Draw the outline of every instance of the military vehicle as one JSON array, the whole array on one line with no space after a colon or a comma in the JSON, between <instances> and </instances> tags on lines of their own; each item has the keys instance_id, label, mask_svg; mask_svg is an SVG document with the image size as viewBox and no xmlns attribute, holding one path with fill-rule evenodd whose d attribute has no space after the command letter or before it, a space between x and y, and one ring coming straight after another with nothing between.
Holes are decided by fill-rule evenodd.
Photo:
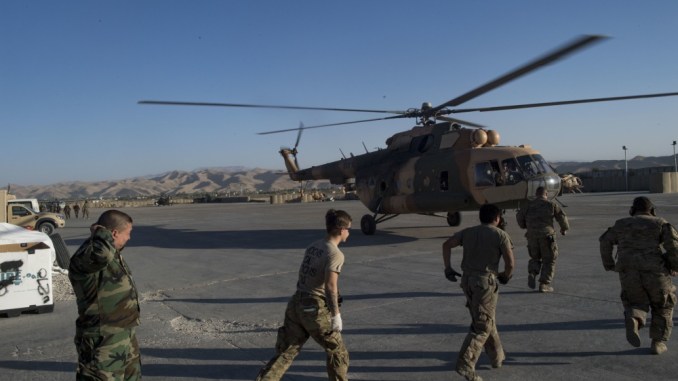
<instances>
[{"instance_id":1,"label":"military vehicle","mask_svg":"<svg viewBox=\"0 0 678 381\"><path fill-rule=\"evenodd\" d=\"M447 116L458 113L494 111L632 99L674 96L678 93L662 93L476 108L453 108L548 64L601 40L604 36L582 36L556 50L449 101L434 107L429 103L423 103L421 107L400 111L295 106L194 102L158 101L140 101L139 104L264 108L304 110L358 112L369 112L394 115L384 117L263 132L259 134L298 131L297 142L293 148L284 148L280 151L291 179L299 181L326 179L333 184L343 184L348 191L355 190L361 201L372 213L364 215L361 220L361 231L367 235L375 234L377 224L406 213L415 213L445 217L450 226L458 226L461 221L460 211L477 210L482 204L492 203L506 209L518 207L520 203L535 196L536 189L541 186L546 187L550 198L555 198L561 191L561 178L538 151L527 145L515 146L500 146L499 133L478 124ZM297 162L298 146L302 131L309 129L400 118L415 118L417 125L410 130L397 133L386 140L387 148L379 150L300 170Z\"/></svg>"},{"instance_id":2,"label":"military vehicle","mask_svg":"<svg viewBox=\"0 0 678 381\"><path fill-rule=\"evenodd\" d=\"M65 216L62 214L47 212L39 212L35 211L30 207L17 203L10 203L9 201L15 199L15 196L8 194L7 190L0 190L0 222L5 222L20 226L30 230L37 230L51 236L54 232L56 228L61 228L65 226Z\"/></svg>"}]
</instances>

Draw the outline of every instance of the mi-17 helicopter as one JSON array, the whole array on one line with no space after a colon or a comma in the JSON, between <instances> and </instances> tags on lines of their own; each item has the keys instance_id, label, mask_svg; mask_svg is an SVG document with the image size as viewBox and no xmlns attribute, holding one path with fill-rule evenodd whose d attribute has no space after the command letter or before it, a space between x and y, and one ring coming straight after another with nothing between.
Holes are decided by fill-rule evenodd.
<instances>
[{"instance_id":1,"label":"mi-17 helicopter","mask_svg":"<svg viewBox=\"0 0 678 381\"><path fill-rule=\"evenodd\" d=\"M678 93L663 93L477 108L457 109L453 108L537 69L551 63L604 38L603 36L582 36L560 48L458 97L434 107L429 103L422 104L421 108L398 111L249 104L159 101L140 101L141 104L263 108L306 110L358 112L394 114L386 117L262 132L264 134L299 131L294 148L282 148L279 152L282 156L291 179L297 181L326 180L356 192L360 200L373 213L364 215L361 220L361 231L369 236L375 233L377 224L403 214L414 213L446 217L449 226L458 226L462 220L460 212L476 210L484 203L492 203L504 209L516 209L521 202L534 197L537 187L546 187L552 200L561 191L561 179L540 153L528 146L499 146L499 133L482 125L446 116L457 113L494 111L608 101L674 96ZM308 129L402 118L415 118L418 124L410 130L397 133L386 140L386 148L303 169L299 168L297 159L299 139L303 130Z\"/></svg>"}]
</instances>

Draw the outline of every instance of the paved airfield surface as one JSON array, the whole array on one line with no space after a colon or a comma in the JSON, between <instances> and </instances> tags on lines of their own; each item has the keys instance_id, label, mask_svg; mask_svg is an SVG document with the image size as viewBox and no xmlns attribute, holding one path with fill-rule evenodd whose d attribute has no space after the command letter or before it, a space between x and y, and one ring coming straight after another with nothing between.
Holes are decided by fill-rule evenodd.
<instances>
[{"instance_id":1,"label":"paved airfield surface","mask_svg":"<svg viewBox=\"0 0 678 381\"><path fill-rule=\"evenodd\" d=\"M297 271L306 245L324 235L324 213L329 207L347 210L355 220L349 241L341 247L347 259L339 284L345 301L342 310L344 337L351 356L350 380L461 380L453 370L456 356L471 322L460 287L444 279L440 245L454 230L442 219L413 215L402 216L379 225L375 236L363 236L358 223L366 210L358 201L339 201L331 203L273 205L263 204L207 204L125 209L135 220L132 239L124 252L141 294L142 324L138 329L145 380L253 380L261 366L273 355L277 327L281 324L287 299L295 290ZM567 236L559 238L560 253L553 294L541 294L527 288L527 251L523 232L515 225L515 210L506 212L515 248L517 268L511 283L501 287L497 319L507 358L503 368L493 370L483 353L477 367L480 376L488 380L607 380L674 379L678 373L678 338L674 333L666 355L650 355L648 329L641 330L642 348L633 348L626 342L617 274L605 272L600 263L597 238L617 219L626 216L635 193L573 194L561 197L573 228ZM77 357L72 341L76 311L75 300L56 301L54 313L26 314L16 318L1 318L0 380L73 380ZM283 380L306 381L326 380L324 353L310 340ZM94 209L89 220L71 220L61 232L72 254L88 233L88 226L101 211ZM647 194L656 203L659 215L678 225L678 194ZM477 224L477 212L463 214L462 228ZM453 250L453 265L459 270L461 249Z\"/></svg>"}]
</instances>

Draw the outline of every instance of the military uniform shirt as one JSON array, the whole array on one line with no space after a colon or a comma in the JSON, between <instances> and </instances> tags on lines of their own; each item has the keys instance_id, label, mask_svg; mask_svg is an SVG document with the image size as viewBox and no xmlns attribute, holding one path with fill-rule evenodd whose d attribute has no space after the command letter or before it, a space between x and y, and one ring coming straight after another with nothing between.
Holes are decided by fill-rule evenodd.
<instances>
[{"instance_id":1,"label":"military uniform shirt","mask_svg":"<svg viewBox=\"0 0 678 381\"><path fill-rule=\"evenodd\" d=\"M320 296L325 298L325 277L328 272L333 272L340 273L344 262L344 255L336 245L324 239L315 242L307 248L301 265L299 271L297 286L298 291Z\"/></svg>"},{"instance_id":2,"label":"military uniform shirt","mask_svg":"<svg viewBox=\"0 0 678 381\"><path fill-rule=\"evenodd\" d=\"M80 330L100 332L101 327L124 328L131 328L139 325L140 312L137 291L130 271L119 251L115 249L110 231L103 229L98 229L91 238L84 242L71 258L69 269L69 278L76 296L79 316L76 322L76 327Z\"/></svg>"},{"instance_id":3,"label":"military uniform shirt","mask_svg":"<svg viewBox=\"0 0 678 381\"><path fill-rule=\"evenodd\" d=\"M560 207L555 202L538 198L529 202L526 207L519 209L517 216L518 225L522 228L528 229L528 234L532 233L543 234L554 234L553 219L557 220L562 230L569 230L569 224L566 215Z\"/></svg>"},{"instance_id":4,"label":"military uniform shirt","mask_svg":"<svg viewBox=\"0 0 678 381\"><path fill-rule=\"evenodd\" d=\"M514 248L509 235L502 230L491 225L482 224L477 226L467 228L455 234L463 247L463 257L461 266L463 273L498 273L498 266L501 258L508 250Z\"/></svg>"},{"instance_id":5,"label":"military uniform shirt","mask_svg":"<svg viewBox=\"0 0 678 381\"><path fill-rule=\"evenodd\" d=\"M675 230L664 218L643 214L633 216L617 220L614 226L604 233L600 238L600 246L602 259L605 266L614 267L616 271L632 270L661 272L666 270L668 265L674 270L678 270L678 235ZM617 245L617 256L616 265L613 256L613 245ZM665 256L662 251L662 247L666 252Z\"/></svg>"}]
</instances>

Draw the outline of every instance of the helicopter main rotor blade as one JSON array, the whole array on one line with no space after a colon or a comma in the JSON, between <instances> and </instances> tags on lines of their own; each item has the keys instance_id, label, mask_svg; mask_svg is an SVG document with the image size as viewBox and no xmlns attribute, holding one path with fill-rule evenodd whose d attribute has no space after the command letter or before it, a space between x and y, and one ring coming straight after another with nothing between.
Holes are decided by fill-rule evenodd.
<instances>
[{"instance_id":1,"label":"helicopter main rotor blade","mask_svg":"<svg viewBox=\"0 0 678 381\"><path fill-rule=\"evenodd\" d=\"M596 35L587 35L579 38L557 50L518 68L498 78L449 101L431 109L430 111L432 115L447 107L457 106L481 95L546 65L563 58L566 56L591 44L607 37Z\"/></svg>"},{"instance_id":2,"label":"helicopter main rotor blade","mask_svg":"<svg viewBox=\"0 0 678 381\"><path fill-rule=\"evenodd\" d=\"M488 107L461 109L456 109L446 110L452 113L477 112L497 111L530 108L564 105L587 103L601 102L636 99L651 98L674 96L678 96L678 92L674 92L670 93L659 93L638 95L596 98L562 101L525 104Z\"/></svg>"},{"instance_id":3,"label":"helicopter main rotor blade","mask_svg":"<svg viewBox=\"0 0 678 381\"><path fill-rule=\"evenodd\" d=\"M397 115L397 116L360 120L345 122L327 124L311 126L304 126L303 128L304 130L318 128L334 126L353 124L384 120L396 119L409 117L409 115ZM291 128L289 129L274 130L272 131L260 132L256 133L259 135L263 135L279 133L294 131L299 130L299 128Z\"/></svg>"},{"instance_id":4,"label":"helicopter main rotor blade","mask_svg":"<svg viewBox=\"0 0 678 381\"><path fill-rule=\"evenodd\" d=\"M248 108L288 109L295 110L305 110L328 111L354 112L377 113L400 114L406 114L410 111L373 110L369 109L332 108L324 107L312 107L298 106L276 105L243 104L229 103L199 102L166 101L147 100L138 101L138 104L157 105L184 106L200 106L223 107Z\"/></svg>"}]
</instances>

